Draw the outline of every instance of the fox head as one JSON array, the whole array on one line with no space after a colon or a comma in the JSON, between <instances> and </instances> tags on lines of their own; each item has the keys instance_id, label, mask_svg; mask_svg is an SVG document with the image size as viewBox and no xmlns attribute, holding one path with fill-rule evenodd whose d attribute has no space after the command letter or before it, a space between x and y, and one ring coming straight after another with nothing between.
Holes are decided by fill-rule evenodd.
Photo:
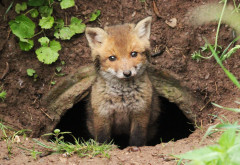
<instances>
[{"instance_id":1,"label":"fox head","mask_svg":"<svg viewBox=\"0 0 240 165\"><path fill-rule=\"evenodd\" d=\"M142 74L146 68L148 62L147 58L146 53L150 48L150 44L149 40L152 17L147 17L135 25L133 24L126 24L108 27L103 28L105 29L97 28L86 28L86 37L88 41L92 51L92 55L93 59L97 65L99 73L104 77L111 78L115 78L124 79L136 76Z\"/></svg>"}]
</instances>

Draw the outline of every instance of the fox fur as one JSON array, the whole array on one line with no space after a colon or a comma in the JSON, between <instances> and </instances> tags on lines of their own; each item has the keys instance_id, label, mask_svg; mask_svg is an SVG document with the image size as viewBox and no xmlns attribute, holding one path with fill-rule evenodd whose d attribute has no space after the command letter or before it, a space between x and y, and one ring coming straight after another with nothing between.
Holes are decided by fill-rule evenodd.
<instances>
[{"instance_id":1,"label":"fox fur","mask_svg":"<svg viewBox=\"0 0 240 165\"><path fill-rule=\"evenodd\" d=\"M112 135L125 134L129 135L129 146L142 146L152 139L157 130L157 126L156 121L160 112L159 101L149 77L146 69L149 64L147 52L150 50L150 40L149 42L152 17L148 17L135 24L126 24L107 27L103 29L86 27L86 37L92 52L92 57L95 64L97 75L96 81L92 87L90 97L90 105L87 111L87 124L89 131L94 138L96 140L101 143L110 142Z\"/></svg>"}]
</instances>

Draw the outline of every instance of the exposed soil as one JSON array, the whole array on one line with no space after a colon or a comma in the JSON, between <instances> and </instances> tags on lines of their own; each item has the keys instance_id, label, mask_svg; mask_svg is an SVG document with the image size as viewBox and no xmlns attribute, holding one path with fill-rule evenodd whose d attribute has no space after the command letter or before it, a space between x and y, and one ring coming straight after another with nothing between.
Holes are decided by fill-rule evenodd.
<instances>
[{"instance_id":1,"label":"exposed soil","mask_svg":"<svg viewBox=\"0 0 240 165\"><path fill-rule=\"evenodd\" d=\"M198 113L198 121L200 121L201 125L193 123L189 125L187 120L184 120L182 125L175 122L179 118L183 119L184 117L179 117L180 113L180 109L166 100L165 109L166 114L162 116L163 125L169 125L160 130L169 129L171 133L165 131L160 133L158 137L162 137L164 143L159 144L161 141L154 142L153 146L146 146L142 147L136 152L132 152L129 147L122 150L116 149L110 152L111 158L80 158L76 156L66 158L62 155L50 155L33 160L29 152L17 148L17 143L13 145L12 155L9 159L5 141L0 141L0 164L117 164L176 164L176 161L169 156L172 154L180 154L203 145L210 144L217 136L210 138L199 144L208 126L220 121L212 116L214 115L220 117L224 116L230 121L235 121L240 119L239 114L219 109L212 106L209 102L214 102L229 107L236 107L235 100L239 95L239 91L227 77L223 71L216 62L214 58L207 60L196 61L191 59L191 54L205 44L204 37L211 43L214 43L217 23L212 23L196 27L186 23L188 10L214 0L196 0L192 1L180 0L163 0L155 1L156 6L162 18L157 17L153 9L153 0L147 0L143 3L139 0L132 1L122 0L113 1L107 0L84 0L76 1L76 7L71 8L63 11L56 6L54 12L56 17L61 17L69 21L71 16L75 16L84 20L92 12L97 9L101 9L101 15L97 22L87 23L87 26L102 27L106 26L131 22L135 23L144 18L151 15L153 19L151 31L151 36L152 54L159 52L163 52L160 56L152 57L151 61L156 68L166 70L175 75L178 80L201 100L204 100L204 105ZM63 80L66 76L60 77L55 76L55 71L56 67L61 65L60 61L65 61L66 64L62 67L62 72L68 74L73 73L81 66L91 63L90 48L89 48L84 34L77 35L69 41L61 41L62 47L59 60L53 64L49 65L44 65L38 61L33 50L29 52L24 52L20 50L17 39L11 32L7 22L15 18L16 14L13 8L7 13L4 20L4 15L11 2L7 0L2 0L0 3L0 84L7 93L7 97L3 103L0 99L0 118L4 123L17 129L32 129L31 137L37 138L42 135L47 124L51 124L51 120L48 115L48 111L41 104L42 99L53 87L50 82L54 80L57 84ZM219 39L219 44L225 48L235 38L232 34L233 29L226 25L222 25L220 30ZM229 69L238 79L240 76L239 51L223 63L227 69ZM70 131L71 123L64 122L64 118L67 118L67 113L71 113L75 108L71 108L62 119L58 126L63 130ZM28 68L34 68L39 76L36 82L25 73ZM177 23L176 27L171 27L164 22L176 17ZM31 140L25 141L22 137L21 142L30 148L35 145ZM75 107L83 108L83 103L78 103ZM189 129L193 130L194 125L197 129L191 134ZM176 109L168 113L166 108ZM77 136L84 136L87 134L83 133ZM51 35L52 31L45 31ZM188 126L183 130L184 124ZM173 137L175 141L170 141ZM80 120L84 122L84 118ZM36 39L35 44L38 44Z\"/></svg>"}]
</instances>

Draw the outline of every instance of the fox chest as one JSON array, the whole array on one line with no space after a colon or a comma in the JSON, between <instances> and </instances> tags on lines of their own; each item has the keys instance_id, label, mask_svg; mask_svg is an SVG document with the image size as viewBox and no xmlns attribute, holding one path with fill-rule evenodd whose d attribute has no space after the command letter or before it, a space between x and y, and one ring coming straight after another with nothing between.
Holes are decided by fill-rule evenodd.
<instances>
[{"instance_id":1,"label":"fox chest","mask_svg":"<svg viewBox=\"0 0 240 165\"><path fill-rule=\"evenodd\" d=\"M108 87L102 88L96 88L99 90L93 91L92 92L97 95L94 96L99 98L98 99L97 103L96 101L97 99L92 98L92 103L93 103L95 107L94 109L95 113L101 116L106 120L107 120L111 121L113 130L114 130L120 133L125 133L123 132L129 131L132 116L139 113L144 113L148 111L149 111L149 103L151 99L152 95L152 90L149 86L142 84L139 85L135 84L128 84L124 86L121 86L117 84L116 85Z\"/></svg>"},{"instance_id":2,"label":"fox chest","mask_svg":"<svg viewBox=\"0 0 240 165\"><path fill-rule=\"evenodd\" d=\"M146 100L142 94L137 91L133 89L132 90L131 92L116 92L116 90L113 94L112 91L108 94L100 106L99 110L101 115L106 116L111 121L113 130L116 133L127 133L130 129L131 120L132 116L138 113L143 113L141 112L146 111L146 104L147 106Z\"/></svg>"},{"instance_id":3,"label":"fox chest","mask_svg":"<svg viewBox=\"0 0 240 165\"><path fill-rule=\"evenodd\" d=\"M142 90L145 90L141 87L136 85L130 85L126 87L115 87L115 86L107 88L105 90L103 93L103 97L102 102L100 105L99 111L101 111L100 113L108 115L119 115L123 113L128 116L132 114L133 113L137 113L143 110L147 103L147 97ZM150 94L149 97L151 97Z\"/></svg>"}]
</instances>

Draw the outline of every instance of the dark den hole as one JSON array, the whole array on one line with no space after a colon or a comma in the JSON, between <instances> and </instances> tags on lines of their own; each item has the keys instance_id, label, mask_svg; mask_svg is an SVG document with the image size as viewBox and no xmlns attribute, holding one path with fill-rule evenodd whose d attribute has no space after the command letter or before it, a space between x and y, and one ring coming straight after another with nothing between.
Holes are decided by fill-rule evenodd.
<instances>
[{"instance_id":1,"label":"dark den hole","mask_svg":"<svg viewBox=\"0 0 240 165\"><path fill-rule=\"evenodd\" d=\"M153 146L162 142L167 142L172 140L175 141L184 138L188 137L195 129L193 123L190 122L178 107L176 104L169 102L166 98L160 97L158 98L162 101L161 108L161 114L158 119L159 125L158 132L153 140L148 145ZM90 135L87 129L86 122L86 114L87 98L76 104L63 115L60 121L57 125L56 128L60 129L62 133L66 131L71 132L73 136L80 140L84 139L86 141L90 139ZM112 137L114 141L114 143L122 149L128 146L128 141L129 137L125 135L117 136ZM68 135L64 135L64 140L69 142L74 143L72 136Z\"/></svg>"}]
</instances>

